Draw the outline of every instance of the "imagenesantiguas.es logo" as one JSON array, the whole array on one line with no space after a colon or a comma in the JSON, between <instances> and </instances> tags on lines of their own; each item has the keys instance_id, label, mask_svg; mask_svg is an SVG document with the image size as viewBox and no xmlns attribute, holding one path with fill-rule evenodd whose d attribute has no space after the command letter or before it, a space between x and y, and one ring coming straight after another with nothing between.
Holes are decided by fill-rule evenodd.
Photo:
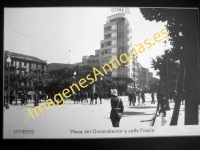
<instances>
[{"instance_id":1,"label":"imagenesantiguas.es logo","mask_svg":"<svg viewBox=\"0 0 200 150\"><path fill-rule=\"evenodd\" d=\"M34 132L34 130L14 130L14 133L17 134L33 134Z\"/></svg>"}]
</instances>

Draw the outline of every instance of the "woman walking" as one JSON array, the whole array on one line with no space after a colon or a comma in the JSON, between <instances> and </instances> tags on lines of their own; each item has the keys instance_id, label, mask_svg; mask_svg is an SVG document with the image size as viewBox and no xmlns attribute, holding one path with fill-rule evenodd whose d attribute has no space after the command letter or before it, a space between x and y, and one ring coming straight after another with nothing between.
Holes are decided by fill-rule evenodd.
<instances>
[{"instance_id":1,"label":"woman walking","mask_svg":"<svg viewBox=\"0 0 200 150\"><path fill-rule=\"evenodd\" d=\"M113 127L119 127L119 125L123 112L124 109L123 102L121 99L121 98L118 97L117 91L118 90L115 89L111 90L111 108L110 117L112 124Z\"/></svg>"}]
</instances>

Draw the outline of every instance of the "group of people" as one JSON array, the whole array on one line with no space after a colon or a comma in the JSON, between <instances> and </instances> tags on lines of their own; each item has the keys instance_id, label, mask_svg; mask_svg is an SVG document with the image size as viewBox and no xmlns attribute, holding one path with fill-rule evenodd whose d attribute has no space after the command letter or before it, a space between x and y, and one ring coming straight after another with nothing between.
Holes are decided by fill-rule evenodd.
<instances>
[{"instance_id":1,"label":"group of people","mask_svg":"<svg viewBox=\"0 0 200 150\"><path fill-rule=\"evenodd\" d=\"M41 91L35 91L33 95L29 95L27 91L23 90L21 92L17 94L17 92L15 91L10 92L9 99L10 97L9 102L11 106L14 100L15 102L16 100L16 105L17 103L17 99L20 99L21 101L21 106L26 106L29 102L29 100L33 100L34 102L34 106L38 106L39 104L39 100L41 103L42 95ZM8 95L7 90L4 94L4 103L6 104L8 99Z\"/></svg>"},{"instance_id":2,"label":"group of people","mask_svg":"<svg viewBox=\"0 0 200 150\"><path fill-rule=\"evenodd\" d=\"M135 105L136 101L136 96L138 100L138 105L140 105L140 99L141 97L142 101L141 105L145 105L145 95L144 91L141 91L141 93L138 89L136 92L134 91L129 92L128 98L129 100L129 104L130 106L132 102L133 106Z\"/></svg>"},{"instance_id":3,"label":"group of people","mask_svg":"<svg viewBox=\"0 0 200 150\"><path fill-rule=\"evenodd\" d=\"M112 124L113 127L119 127L119 125L124 109L123 103L122 99L118 97L117 91L118 90L115 89L111 90L111 108L110 117ZM166 96L164 90L160 89L157 92L157 103L156 116L158 112L160 116L161 112L165 118L166 116L166 112L165 108L166 104ZM135 92L133 91L131 92L129 92L128 99L129 97L130 106L132 102L132 104L135 105L136 99L136 95L138 98L138 105L140 105L140 95L142 99L142 105L144 104L145 100L145 95L143 91L139 92L135 94ZM151 93L151 97L152 99L151 104L155 104L154 93L154 92Z\"/></svg>"},{"instance_id":4,"label":"group of people","mask_svg":"<svg viewBox=\"0 0 200 150\"><path fill-rule=\"evenodd\" d=\"M78 92L72 95L71 100L75 102L73 103L76 104L82 103L80 104L88 103L88 98L90 98L90 104L95 104L93 103L97 104L97 100L99 97L100 103L101 105L102 103L102 98L105 98L107 101L110 96L110 93L104 92L106 93L99 92L101 93L94 92L96 93L90 93L92 92L88 93L87 91L85 92L81 91L79 92ZM95 103L94 101L95 99Z\"/></svg>"},{"instance_id":5,"label":"group of people","mask_svg":"<svg viewBox=\"0 0 200 150\"><path fill-rule=\"evenodd\" d=\"M35 91L34 95L30 96L29 96L27 92L23 91L22 90L21 104L21 106L24 106L28 104L28 100L31 99L33 99L34 103L34 106L38 106L39 104L39 99L40 99L42 98L38 95L40 95L39 92L40 91Z\"/></svg>"}]
</instances>

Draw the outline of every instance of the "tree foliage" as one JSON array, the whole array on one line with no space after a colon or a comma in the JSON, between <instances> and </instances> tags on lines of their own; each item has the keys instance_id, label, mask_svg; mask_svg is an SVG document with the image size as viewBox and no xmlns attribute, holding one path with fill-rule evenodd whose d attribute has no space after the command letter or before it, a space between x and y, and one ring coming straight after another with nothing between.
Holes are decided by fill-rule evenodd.
<instances>
[{"instance_id":1,"label":"tree foliage","mask_svg":"<svg viewBox=\"0 0 200 150\"><path fill-rule=\"evenodd\" d=\"M177 96L174 111L172 118L171 125L176 125L178 119L182 92L185 88L186 93L185 116L185 124L189 125L190 124L198 124L198 97L196 93L198 93L198 83L199 85L198 76L198 66L197 62L199 52L197 52L198 46L198 29L197 24L198 18L198 10L192 9L175 9L153 8L141 8L140 10L142 14L145 19L151 21L156 20L157 22L162 21L162 22L167 21L167 25L165 26L168 31L170 44L172 45L171 53L172 53L173 60L180 60L180 65L177 90ZM188 84L184 88L184 84ZM159 67L156 64L155 67Z\"/></svg>"}]
</instances>

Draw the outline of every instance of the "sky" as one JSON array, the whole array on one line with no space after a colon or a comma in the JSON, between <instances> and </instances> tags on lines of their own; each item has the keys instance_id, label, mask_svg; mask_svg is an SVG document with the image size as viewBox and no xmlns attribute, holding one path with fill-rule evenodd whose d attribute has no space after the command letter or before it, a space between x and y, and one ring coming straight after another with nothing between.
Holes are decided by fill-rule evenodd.
<instances>
[{"instance_id":1,"label":"sky","mask_svg":"<svg viewBox=\"0 0 200 150\"><path fill-rule=\"evenodd\" d=\"M4 50L34 56L43 60L47 60L47 63L74 63L82 61L82 56L95 54L95 50L100 49L100 42L104 37L104 23L106 25L107 17L122 12L116 11L112 11L114 7L43 7L38 7L30 8L4 8ZM130 11L127 15L132 33L132 45L136 45L143 42L146 39L152 39L153 35L162 29L165 28L166 22L158 22L145 20L140 12L139 8L131 7L125 9ZM138 60L143 67L148 68L156 78L156 73L151 67L151 58L154 58L159 55L164 54L164 49L166 48L165 43L161 42L139 55Z\"/></svg>"}]
</instances>

